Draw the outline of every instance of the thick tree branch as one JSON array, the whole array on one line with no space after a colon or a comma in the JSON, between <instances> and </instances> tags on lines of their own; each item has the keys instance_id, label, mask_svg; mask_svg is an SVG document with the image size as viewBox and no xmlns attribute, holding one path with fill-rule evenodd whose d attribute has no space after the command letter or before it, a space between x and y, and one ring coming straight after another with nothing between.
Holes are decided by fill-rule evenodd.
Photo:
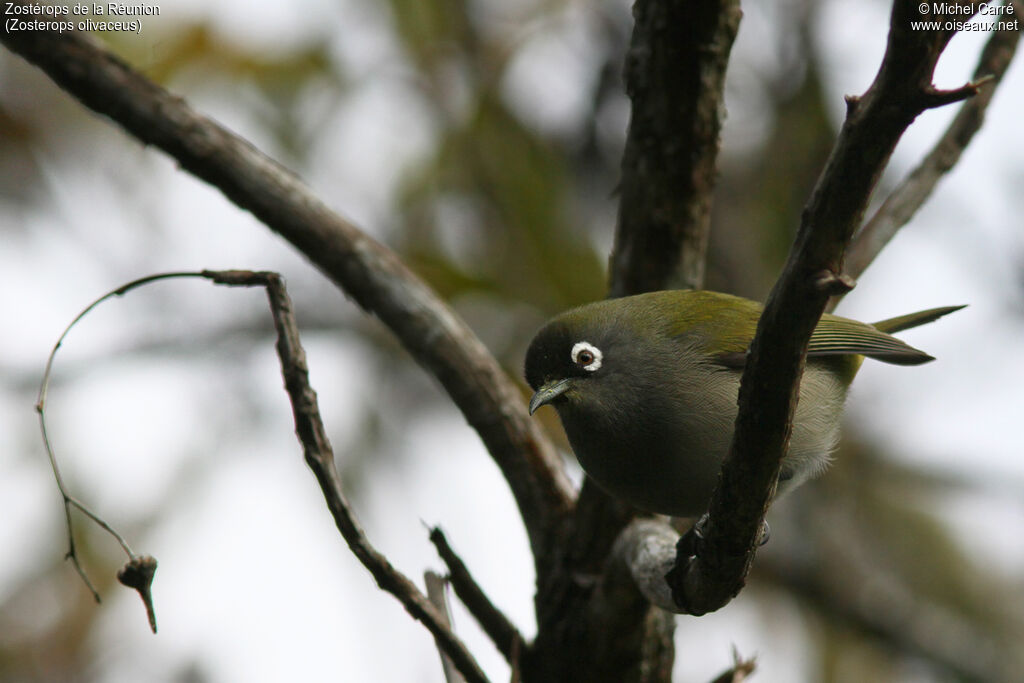
<instances>
[{"instance_id":1,"label":"thick tree branch","mask_svg":"<svg viewBox=\"0 0 1024 683\"><path fill-rule=\"evenodd\" d=\"M741 15L738 0L699 2L638 0L634 7L635 25L623 75L633 106L622 170L621 197L615 245L610 262L610 297L676 286L701 287L723 107L724 74ZM531 672L542 680L671 681L673 620L647 604L638 594L628 573L618 572L594 591L617 536L636 511L608 496L588 480L584 484L562 553L560 571L549 577L538 577L538 635L526 663L562 660L568 669Z\"/></svg>"},{"instance_id":2,"label":"thick tree branch","mask_svg":"<svg viewBox=\"0 0 1024 683\"><path fill-rule=\"evenodd\" d=\"M691 532L680 541L675 568L668 575L675 603L684 611L698 615L720 608L740 591L754 556L764 516L775 489L781 462L788 444L808 340L831 295L839 294L852 284L842 274L844 251L862 217L872 191L902 133L931 102L933 70L953 31L913 31L911 21L919 18L917 1L896 0L892 11L887 49L875 80L862 98L850 98L847 116L832 153L803 213L800 228L786 265L767 302L752 343L739 394L739 409L733 442L716 487L702 535Z\"/></svg>"},{"instance_id":3,"label":"thick tree branch","mask_svg":"<svg viewBox=\"0 0 1024 683\"><path fill-rule=\"evenodd\" d=\"M212 120L196 113L182 100L144 78L88 36L72 32L2 32L0 39L12 50L45 71L56 82L90 108L113 119L141 141L164 150L186 170L221 190L229 199L287 239L365 309L381 318L420 364L438 379L484 442L506 478L518 504L537 562L549 557L556 530L571 507L572 490L553 447L527 415L521 393L474 334L420 279L410 272L392 252L331 211L297 177Z\"/></svg>"},{"instance_id":4,"label":"thick tree branch","mask_svg":"<svg viewBox=\"0 0 1024 683\"><path fill-rule=\"evenodd\" d=\"M937 184L957 163L962 153L984 122L985 112L1015 53L1020 36L1021 30L1000 30L992 33L983 50L973 75L971 87L977 90L977 95L964 103L951 123L934 147L915 169L902 181L859 232L850 247L846 263L846 273L857 279L901 228L906 225L935 189ZM1014 0L1015 16L1024 15L1024 3ZM832 308L839 301L833 300Z\"/></svg>"},{"instance_id":5,"label":"thick tree branch","mask_svg":"<svg viewBox=\"0 0 1024 683\"><path fill-rule=\"evenodd\" d=\"M628 572L618 571L613 548L617 537L637 511L624 502L609 496L588 480L581 490L571 525L571 533L559 550L560 570L548 577L538 577L537 607L538 636L524 654L524 667L529 679L545 681L584 680L593 683L620 683L624 681L648 683L670 683L674 655L673 640L674 620L665 612L653 608L641 597ZM563 669L537 671L535 663L553 662L559 662Z\"/></svg>"},{"instance_id":6,"label":"thick tree branch","mask_svg":"<svg viewBox=\"0 0 1024 683\"><path fill-rule=\"evenodd\" d=\"M669 584L665 580L665 575L673 568L675 553L675 546L679 538L678 532L666 522L648 518L635 519L617 538L611 557L611 562L620 565L623 572L628 573L636 587L650 603L664 610L672 612L681 612L674 602Z\"/></svg>"},{"instance_id":7,"label":"thick tree branch","mask_svg":"<svg viewBox=\"0 0 1024 683\"><path fill-rule=\"evenodd\" d=\"M626 87L632 102L632 113L622 165L621 198L615 244L610 263L610 297L675 287L700 288L703 284L711 205L723 112L723 92L726 68L741 16L738 0L711 0L699 2L653 0L637 0L634 7L635 26L625 68Z\"/></svg>"}]
</instances>

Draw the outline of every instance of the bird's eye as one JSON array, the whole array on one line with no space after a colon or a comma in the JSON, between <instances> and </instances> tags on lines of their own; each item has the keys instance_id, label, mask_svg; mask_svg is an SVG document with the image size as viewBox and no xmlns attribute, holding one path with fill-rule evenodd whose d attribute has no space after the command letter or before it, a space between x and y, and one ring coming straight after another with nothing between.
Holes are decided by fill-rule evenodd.
<instances>
[{"instance_id":1,"label":"bird's eye","mask_svg":"<svg viewBox=\"0 0 1024 683\"><path fill-rule=\"evenodd\" d=\"M597 370L601 367L603 355L600 349L587 342L583 341L575 344L572 349L571 354L571 358L574 363L585 370L592 372Z\"/></svg>"}]
</instances>

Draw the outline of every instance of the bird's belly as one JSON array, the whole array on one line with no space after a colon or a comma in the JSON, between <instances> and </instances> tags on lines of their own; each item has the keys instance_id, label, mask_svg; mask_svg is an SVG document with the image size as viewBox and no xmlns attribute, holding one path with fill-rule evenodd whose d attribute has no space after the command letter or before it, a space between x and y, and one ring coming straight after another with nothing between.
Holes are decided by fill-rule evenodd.
<instances>
[{"instance_id":1,"label":"bird's belly","mask_svg":"<svg viewBox=\"0 0 1024 683\"><path fill-rule=\"evenodd\" d=\"M641 433L631 434L619 439L593 439L588 435L569 434L570 442L583 469L604 490L645 511L676 516L694 516L702 514L707 508L728 444L712 438L679 430L675 433L650 436Z\"/></svg>"},{"instance_id":2,"label":"bird's belly","mask_svg":"<svg viewBox=\"0 0 1024 683\"><path fill-rule=\"evenodd\" d=\"M563 415L563 424L577 458L586 473L608 492L646 511L677 516L695 516L705 512L717 482L719 470L730 446L737 409L736 396L737 383L720 392L678 393L671 402L650 403L625 411L629 417L602 424L598 415ZM783 481L778 493L791 489L823 470L838 438L839 418L845 397L845 386L817 367L808 366L801 384L801 399L797 406L789 450L782 464Z\"/></svg>"}]
</instances>

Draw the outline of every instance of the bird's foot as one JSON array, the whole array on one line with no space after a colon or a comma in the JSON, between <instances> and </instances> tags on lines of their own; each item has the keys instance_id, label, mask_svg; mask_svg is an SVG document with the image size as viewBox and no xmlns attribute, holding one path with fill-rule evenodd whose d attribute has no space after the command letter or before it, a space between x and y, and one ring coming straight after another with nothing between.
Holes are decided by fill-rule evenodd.
<instances>
[{"instance_id":1,"label":"bird's foot","mask_svg":"<svg viewBox=\"0 0 1024 683\"><path fill-rule=\"evenodd\" d=\"M676 545L677 551L677 556L690 557L698 556L700 547L704 540L704 534L708 519L708 514L704 513L694 524L689 530L682 535Z\"/></svg>"}]
</instances>

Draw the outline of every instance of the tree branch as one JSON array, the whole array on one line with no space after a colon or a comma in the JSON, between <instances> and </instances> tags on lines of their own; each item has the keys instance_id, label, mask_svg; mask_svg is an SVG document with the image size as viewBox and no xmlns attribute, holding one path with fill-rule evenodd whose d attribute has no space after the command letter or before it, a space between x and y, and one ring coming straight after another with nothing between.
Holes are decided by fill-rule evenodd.
<instances>
[{"instance_id":1,"label":"tree branch","mask_svg":"<svg viewBox=\"0 0 1024 683\"><path fill-rule=\"evenodd\" d=\"M189 172L221 190L227 198L256 217L295 246L365 309L381 318L416 360L439 380L485 444L510 485L526 527L536 562L549 558L557 529L571 508L573 493L555 449L527 415L520 391L464 322L389 250L331 211L294 175L218 124L192 110L186 103L140 75L89 37L71 31L0 32L0 38L9 48L45 71L55 82L92 109L113 119L139 140L164 150Z\"/></svg>"},{"instance_id":2,"label":"tree branch","mask_svg":"<svg viewBox=\"0 0 1024 683\"><path fill-rule=\"evenodd\" d=\"M726 68L741 16L738 0L712 0L697 2L638 0L634 6L635 26L625 67L626 88L632 101L632 113L622 165L621 197L615 244L610 263L610 297L675 287L700 288L703 284L711 205L723 112L723 92Z\"/></svg>"},{"instance_id":3,"label":"tree branch","mask_svg":"<svg viewBox=\"0 0 1024 683\"><path fill-rule=\"evenodd\" d=\"M915 169L901 182L859 232L850 247L846 263L846 271L852 278L858 278L902 227L907 224L931 194L940 180L951 170L984 122L985 113L1015 53L1020 36L1020 30L999 30L992 33L983 50L969 87L978 93L962 105L956 116L934 147ZM1024 14L1024 3L1014 0L1015 14ZM832 300L830 307L834 308L839 300Z\"/></svg>"},{"instance_id":4,"label":"tree branch","mask_svg":"<svg viewBox=\"0 0 1024 683\"><path fill-rule=\"evenodd\" d=\"M276 347L281 364L285 387L291 403L297 436L303 448L306 462L315 475L336 525L352 552L370 572L379 586L396 597L413 617L423 623L435 638L437 645L468 682L484 683L488 680L470 653L449 627L447 617L414 584L371 545L345 496L335 464L333 451L320 416L316 392L310 387L305 354L300 341L291 302L280 275L270 272L228 271L204 271L203 275L217 283L235 286L262 286L266 288L277 336Z\"/></svg>"},{"instance_id":5,"label":"tree branch","mask_svg":"<svg viewBox=\"0 0 1024 683\"><path fill-rule=\"evenodd\" d=\"M434 545L449 571L449 580L456 594L505 658L514 668L518 666L516 659L525 641L522 635L508 617L497 608L472 576L462 559L454 552L440 528L435 527L430 530L430 540Z\"/></svg>"},{"instance_id":6,"label":"tree branch","mask_svg":"<svg viewBox=\"0 0 1024 683\"><path fill-rule=\"evenodd\" d=\"M451 629L451 618L446 594L447 582L443 576L428 570L424 575L426 590L428 599L444 618L444 624ZM439 643L438 648L440 653L442 666L445 677L446 683L467 683L443 648Z\"/></svg>"},{"instance_id":7,"label":"tree branch","mask_svg":"<svg viewBox=\"0 0 1024 683\"><path fill-rule=\"evenodd\" d=\"M42 440L58 490L62 495L69 549L64 557L70 561L97 603L101 602L101 597L81 564L75 541L72 516L72 510L76 509L116 539L128 557L128 561L117 573L118 580L124 585L137 590L145 606L152 633L158 632L151 588L158 560L148 555L139 555L134 552L125 538L104 519L75 497L71 495L64 481L47 429L46 410L50 381L57 353L69 333L81 320L102 303L114 297L119 297L134 289L156 281L177 278L202 276L196 272L173 272L147 276L125 284L97 298L82 310L65 328L52 349L47 361L41 382L35 407L38 416Z\"/></svg>"},{"instance_id":8,"label":"tree branch","mask_svg":"<svg viewBox=\"0 0 1024 683\"><path fill-rule=\"evenodd\" d=\"M756 656L749 659L743 659L734 646L733 655L734 665L728 669L711 681L711 683L742 683L752 676L757 669Z\"/></svg>"},{"instance_id":9,"label":"tree branch","mask_svg":"<svg viewBox=\"0 0 1024 683\"><path fill-rule=\"evenodd\" d=\"M48 360L37 403L43 438L57 484L68 510L69 501L118 539L130 560L116 575L121 583L138 591L145 605L152 630L156 633L156 622L150 588L157 565L155 558L135 554L124 539L102 519L68 495L45 429L45 410L49 381L56 353L72 328L102 302L152 282L174 278L202 277L220 285L265 288L277 336L276 347L281 364L285 387L291 403L297 436L302 446L307 464L315 474L338 529L354 554L371 573L381 588L393 594L414 618L422 622L433 635L442 654L470 681L486 683L487 679L467 649L451 630L446 612L440 610L407 578L370 544L343 493L340 478L336 470L333 451L320 416L316 393L309 384L308 369L290 299L280 274L264 271L204 271L198 272L175 272L152 275L132 281L98 298L77 315L60 336ZM68 512L69 554L83 579L99 598L77 560L69 512Z\"/></svg>"},{"instance_id":10,"label":"tree branch","mask_svg":"<svg viewBox=\"0 0 1024 683\"><path fill-rule=\"evenodd\" d=\"M848 98L848 113L832 153L803 213L800 227L783 272L770 295L758 325L740 387L739 408L733 441L719 478L702 535L691 531L679 543L675 567L668 575L675 603L685 612L698 615L720 608L741 590L755 553L764 516L774 493L782 459L788 446L808 340L830 297L850 287L851 281L841 275L844 251L862 217L872 191L902 133L929 104L934 66L954 31L914 31L911 24L919 3L896 0L892 10L887 48L875 80L862 98Z\"/></svg>"},{"instance_id":11,"label":"tree branch","mask_svg":"<svg viewBox=\"0 0 1024 683\"><path fill-rule=\"evenodd\" d=\"M676 286L699 288L703 283L705 256L723 106L724 74L741 15L738 0L699 2L638 0L634 7L635 25L623 75L633 105L622 169L621 196L614 250L610 259L610 297ZM601 590L595 590L616 538L637 511L610 497L586 479L561 554L560 570L549 577L538 577L538 636L527 656L527 667L538 661L561 661L565 669L539 672L541 679L607 681L618 680L671 681L674 621L641 599L627 573L605 578Z\"/></svg>"},{"instance_id":12,"label":"tree branch","mask_svg":"<svg viewBox=\"0 0 1024 683\"><path fill-rule=\"evenodd\" d=\"M665 576L674 566L675 546L679 538L678 532L664 521L648 518L635 519L617 538L611 557L611 562L621 565L631 578L637 589L650 603L666 611L678 613L680 610L673 600L670 586L665 580Z\"/></svg>"}]
</instances>

